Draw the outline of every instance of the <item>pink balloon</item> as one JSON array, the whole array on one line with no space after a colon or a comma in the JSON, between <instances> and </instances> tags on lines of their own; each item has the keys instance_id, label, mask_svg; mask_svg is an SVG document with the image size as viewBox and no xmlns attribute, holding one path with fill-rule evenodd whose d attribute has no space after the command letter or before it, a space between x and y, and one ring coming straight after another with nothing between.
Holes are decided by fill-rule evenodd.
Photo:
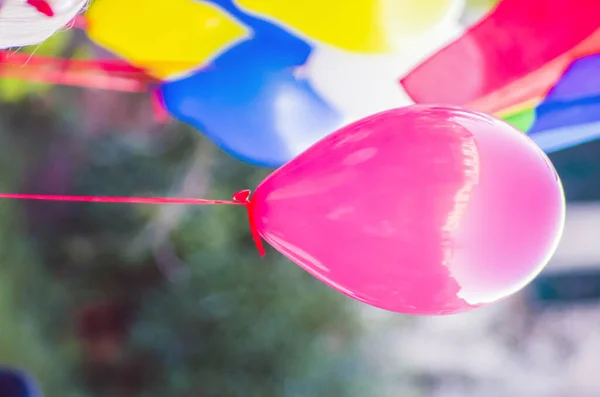
<instances>
[{"instance_id":1,"label":"pink balloon","mask_svg":"<svg viewBox=\"0 0 600 397\"><path fill-rule=\"evenodd\" d=\"M251 211L260 235L276 249L321 281L352 298L383 309L410 314L447 314L466 311L503 298L521 289L542 270L557 246L564 225L565 201L558 175L545 154L526 136L506 123L489 116L460 109L434 106L414 106L383 112L354 123L325 138L269 176L257 189L252 200Z\"/></svg>"}]
</instances>

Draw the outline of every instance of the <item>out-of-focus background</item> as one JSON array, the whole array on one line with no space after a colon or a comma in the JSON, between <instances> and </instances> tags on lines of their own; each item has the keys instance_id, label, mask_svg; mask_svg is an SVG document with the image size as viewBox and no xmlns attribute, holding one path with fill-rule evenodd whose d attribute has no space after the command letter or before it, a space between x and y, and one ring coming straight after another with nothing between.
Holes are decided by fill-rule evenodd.
<instances>
[{"instance_id":1,"label":"out-of-focus background","mask_svg":"<svg viewBox=\"0 0 600 397\"><path fill-rule=\"evenodd\" d=\"M561 175L569 203L566 231L558 252L545 272L524 291L500 303L461 316L414 318L363 306L326 287L271 249L261 260L251 240L244 210L229 207L155 206L0 201L0 364L21 368L34 376L46 396L267 397L271 396L492 397L590 397L600 395L600 379L596 373L600 363L600 237L600 143L594 142L552 154L551 158ZM156 123L149 96L35 84L0 78L0 191L49 194L175 196L227 198L237 190L255 187L271 170L252 167L225 154L191 128L179 123ZM42 54L84 57L95 51L83 33L73 30L58 34L39 48L27 49ZM490 3L473 1L466 19L486 10Z\"/></svg>"}]
</instances>

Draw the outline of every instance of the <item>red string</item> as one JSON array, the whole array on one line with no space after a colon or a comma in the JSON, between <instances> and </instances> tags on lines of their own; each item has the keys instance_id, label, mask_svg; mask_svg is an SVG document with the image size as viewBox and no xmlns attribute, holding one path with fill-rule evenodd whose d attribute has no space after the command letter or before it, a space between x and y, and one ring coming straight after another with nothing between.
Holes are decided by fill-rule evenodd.
<instances>
[{"instance_id":1,"label":"red string","mask_svg":"<svg viewBox=\"0 0 600 397\"><path fill-rule=\"evenodd\" d=\"M49 201L87 202L102 203L119 203L142 204L153 204L157 205L164 204L193 204L197 205L208 204L217 204L244 205L244 203L234 201L214 200L210 200L191 198L158 198L154 197L150 198L136 197L87 196L74 196L52 195L13 194L0 194L0 199L34 200Z\"/></svg>"},{"instance_id":2,"label":"red string","mask_svg":"<svg viewBox=\"0 0 600 397\"><path fill-rule=\"evenodd\" d=\"M251 234L260 256L265 256L265 251L261 237L253 217L249 190L244 190L233 194L233 201L223 200L211 200L191 198L137 197L95 196L77 196L55 195L15 194L0 194L0 199L30 200L49 201L83 202L98 203L117 203L140 204L150 204L154 205L175 204L208 205L243 205L247 210Z\"/></svg>"}]
</instances>

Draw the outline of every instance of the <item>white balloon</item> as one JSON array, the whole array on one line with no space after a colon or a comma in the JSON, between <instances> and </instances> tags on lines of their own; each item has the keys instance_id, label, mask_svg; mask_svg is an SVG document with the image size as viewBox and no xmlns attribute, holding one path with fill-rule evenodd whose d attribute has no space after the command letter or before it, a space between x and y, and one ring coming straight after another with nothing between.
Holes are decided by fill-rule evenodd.
<instances>
[{"instance_id":1,"label":"white balloon","mask_svg":"<svg viewBox=\"0 0 600 397\"><path fill-rule=\"evenodd\" d=\"M360 54L342 50L329 46L320 46L315 49L308 60L304 71L315 90L332 106L345 116L347 123L389 109L414 104L400 84L399 80L423 60L461 35L463 30L458 20L462 14L464 4L462 0L457 0L454 6L436 28L418 37L402 37L404 51L394 54Z\"/></svg>"},{"instance_id":2,"label":"white balloon","mask_svg":"<svg viewBox=\"0 0 600 397\"><path fill-rule=\"evenodd\" d=\"M27 4L26 0L0 0L0 49L25 46L38 44L46 40L58 31L64 28L85 6L89 0L49 0L48 2L54 12L54 16L47 16L37 11L35 7Z\"/></svg>"}]
</instances>

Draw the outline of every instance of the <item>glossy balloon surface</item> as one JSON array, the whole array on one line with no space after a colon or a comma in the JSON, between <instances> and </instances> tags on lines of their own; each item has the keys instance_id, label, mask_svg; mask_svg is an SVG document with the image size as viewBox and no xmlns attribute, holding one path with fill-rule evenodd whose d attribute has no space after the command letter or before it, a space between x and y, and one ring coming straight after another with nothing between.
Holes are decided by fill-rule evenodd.
<instances>
[{"instance_id":1,"label":"glossy balloon surface","mask_svg":"<svg viewBox=\"0 0 600 397\"><path fill-rule=\"evenodd\" d=\"M546 156L528 137L502 121L481 114L453 108L429 106L414 106L383 112L352 124L330 135L268 177L257 189L253 198L253 213L259 233L274 247L321 281L353 298L384 309L411 314L446 314L464 311L501 299L520 289L539 273L555 250L563 228L565 203L560 180Z\"/></svg>"},{"instance_id":2,"label":"glossy balloon surface","mask_svg":"<svg viewBox=\"0 0 600 397\"><path fill-rule=\"evenodd\" d=\"M329 46L316 47L311 54L306 67L309 80L319 95L332 105L350 121L354 121L381 111L415 104L397 81L417 65L424 58L450 42L461 33L458 21L449 21L437 30L420 36L411 38L409 46L395 54L364 54L342 50Z\"/></svg>"}]
</instances>

